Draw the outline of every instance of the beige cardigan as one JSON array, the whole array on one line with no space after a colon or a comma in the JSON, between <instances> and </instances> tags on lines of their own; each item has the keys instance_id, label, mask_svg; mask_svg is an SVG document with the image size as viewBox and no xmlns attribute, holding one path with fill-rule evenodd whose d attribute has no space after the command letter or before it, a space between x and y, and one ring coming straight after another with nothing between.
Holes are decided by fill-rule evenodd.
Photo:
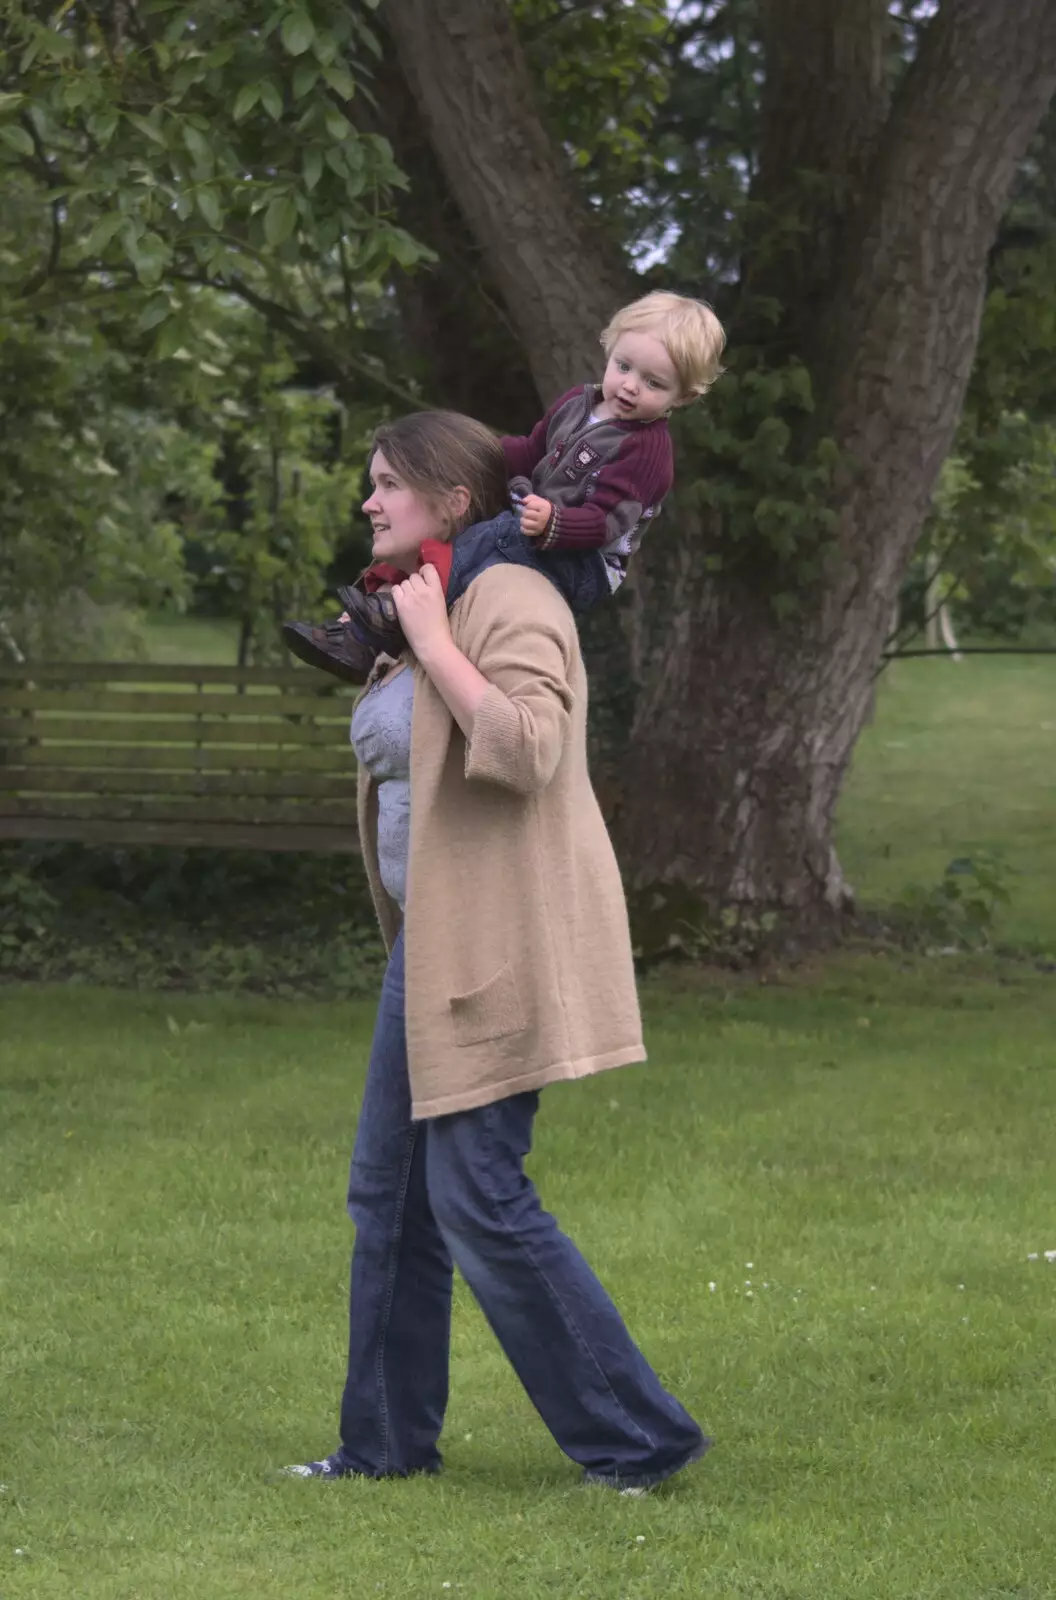
<instances>
[{"instance_id":1,"label":"beige cardigan","mask_svg":"<svg viewBox=\"0 0 1056 1600\"><path fill-rule=\"evenodd\" d=\"M588 776L586 746L587 685L574 618L553 584L533 569L504 563L482 571L450 611L454 642L489 680L468 743L431 680L412 658L416 679L411 745L411 814L405 924L407 1041L413 1116L424 1119L475 1107L521 1092L645 1059L624 895L615 857ZM358 811L363 856L383 935L390 950L400 926L400 911L381 886L377 851L377 785L361 766Z\"/></svg>"}]
</instances>

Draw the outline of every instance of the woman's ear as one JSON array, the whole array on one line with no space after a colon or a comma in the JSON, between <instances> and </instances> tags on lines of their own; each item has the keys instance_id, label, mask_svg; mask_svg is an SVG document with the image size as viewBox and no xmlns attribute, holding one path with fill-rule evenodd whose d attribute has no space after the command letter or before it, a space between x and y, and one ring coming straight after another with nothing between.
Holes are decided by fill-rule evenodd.
<instances>
[{"instance_id":1,"label":"woman's ear","mask_svg":"<svg viewBox=\"0 0 1056 1600\"><path fill-rule=\"evenodd\" d=\"M472 499L471 491L463 485L459 485L450 492L448 503L456 528L460 528L463 524L469 510Z\"/></svg>"}]
</instances>

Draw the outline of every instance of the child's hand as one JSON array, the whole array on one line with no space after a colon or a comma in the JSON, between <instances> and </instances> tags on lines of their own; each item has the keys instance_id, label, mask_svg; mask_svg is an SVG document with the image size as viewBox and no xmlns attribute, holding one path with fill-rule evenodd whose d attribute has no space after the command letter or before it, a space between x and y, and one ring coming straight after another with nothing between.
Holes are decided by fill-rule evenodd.
<instances>
[{"instance_id":1,"label":"child's hand","mask_svg":"<svg viewBox=\"0 0 1056 1600\"><path fill-rule=\"evenodd\" d=\"M539 496L532 494L525 496L519 507L521 533L531 537L538 537L545 533L553 511L551 501Z\"/></svg>"}]
</instances>

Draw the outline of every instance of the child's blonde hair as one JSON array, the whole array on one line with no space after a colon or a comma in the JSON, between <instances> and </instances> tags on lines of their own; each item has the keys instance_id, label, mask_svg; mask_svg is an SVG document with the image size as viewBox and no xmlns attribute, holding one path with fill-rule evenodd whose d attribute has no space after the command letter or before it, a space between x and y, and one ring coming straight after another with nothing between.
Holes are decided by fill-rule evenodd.
<instances>
[{"instance_id":1,"label":"child's blonde hair","mask_svg":"<svg viewBox=\"0 0 1056 1600\"><path fill-rule=\"evenodd\" d=\"M621 335L631 331L654 331L662 341L677 372L683 396L696 397L705 393L722 373L720 359L726 342L724 330L712 309L704 302L665 291L655 291L620 309L601 334L600 340L607 358Z\"/></svg>"}]
</instances>

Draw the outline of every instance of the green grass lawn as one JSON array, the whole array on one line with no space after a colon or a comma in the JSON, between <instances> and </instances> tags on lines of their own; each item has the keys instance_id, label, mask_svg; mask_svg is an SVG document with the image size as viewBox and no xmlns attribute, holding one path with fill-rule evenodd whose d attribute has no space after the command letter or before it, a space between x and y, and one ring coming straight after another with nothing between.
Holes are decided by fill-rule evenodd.
<instances>
[{"instance_id":1,"label":"green grass lawn","mask_svg":"<svg viewBox=\"0 0 1056 1600\"><path fill-rule=\"evenodd\" d=\"M778 982L654 979L644 987L652 1063L546 1093L533 1167L546 1199L595 1262L655 1365L718 1441L709 1459L645 1502L584 1490L530 1408L468 1296L458 1296L444 1479L375 1485L271 1482L269 1469L331 1448L342 1373L348 1223L342 1210L345 1172L371 1023L371 1006L22 987L3 991L3 1400L0 1590L6 1600L346 1596L584 1597L751 1596L770 1600L1042 1598L1055 1592L1056 1267L1026 1257L1056 1246L1051 1157L1056 1129L1056 985L1024 966L847 956Z\"/></svg>"},{"instance_id":2,"label":"green grass lawn","mask_svg":"<svg viewBox=\"0 0 1056 1600\"><path fill-rule=\"evenodd\" d=\"M912 882L935 885L950 859L980 848L999 853L1009 864L1011 904L998 920L997 934L1011 942L1037 942L1056 952L1056 657L968 657L959 663L927 658L893 664L881 677L875 719L860 740L840 807L837 846L845 871L865 904L891 900Z\"/></svg>"},{"instance_id":3,"label":"green grass lawn","mask_svg":"<svg viewBox=\"0 0 1056 1600\"><path fill-rule=\"evenodd\" d=\"M0 1598L24 1600L314 1600L318 1596L420 1600L646 1600L705 1596L779 1600L1050 1600L1056 1593L1056 1262L1052 1153L1056 1136L1056 980L1024 961L844 953L765 981L668 971L643 985L651 1063L546 1093L533 1163L545 1199L595 1262L652 1361L718 1442L707 1460L641 1502L583 1489L525 1399L467 1293L456 1298L452 1395L441 1480L380 1484L276 1482L272 1468L332 1449L342 1374L348 1248L343 1188L373 1016L370 1001L336 1003L27 986L0 988ZM1056 659L902 663L882 680L875 721L862 738L840 813L840 857L866 903L894 899L910 882L936 883L950 858L981 847L1003 851L1016 874L999 935L1056 950Z\"/></svg>"},{"instance_id":4,"label":"green grass lawn","mask_svg":"<svg viewBox=\"0 0 1056 1600\"><path fill-rule=\"evenodd\" d=\"M223 618L191 617L168 614L156 614L143 623L143 638L149 660L158 664L235 665L238 654L239 626L236 620Z\"/></svg>"}]
</instances>

